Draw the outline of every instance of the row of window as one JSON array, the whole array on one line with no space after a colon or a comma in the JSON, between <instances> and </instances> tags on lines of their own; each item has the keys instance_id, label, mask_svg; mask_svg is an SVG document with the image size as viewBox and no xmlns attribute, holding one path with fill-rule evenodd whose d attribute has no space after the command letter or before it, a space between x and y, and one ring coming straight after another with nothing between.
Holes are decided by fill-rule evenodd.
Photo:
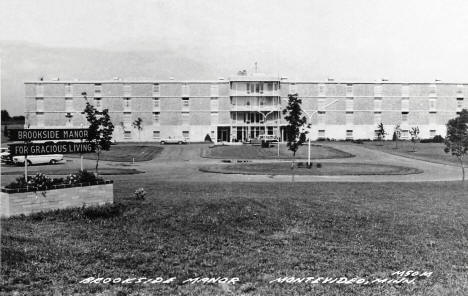
<instances>
[{"instance_id":1,"label":"row of window","mask_svg":"<svg viewBox=\"0 0 468 296\"><path fill-rule=\"evenodd\" d=\"M133 135L132 131L131 130L127 130L125 131L124 132L124 139L132 139ZM153 139L158 140L162 139L161 138L161 134L159 130L154 130L153 133ZM190 131L182 131L182 137L186 139L188 142L190 139Z\"/></svg>"},{"instance_id":2,"label":"row of window","mask_svg":"<svg viewBox=\"0 0 468 296\"><path fill-rule=\"evenodd\" d=\"M383 97L383 85L374 85L374 97ZM409 85L401 85L401 97L410 97ZM326 96L326 84L319 84L318 87L319 96ZM437 85L433 84L429 86L429 96L436 96L437 92ZM346 96L353 96L354 91L353 90L353 84L346 84ZM289 83L289 93L297 93L297 85L294 83ZM458 96L463 97L463 85L457 85L457 92L456 92Z\"/></svg>"},{"instance_id":3,"label":"row of window","mask_svg":"<svg viewBox=\"0 0 468 296\"><path fill-rule=\"evenodd\" d=\"M128 84L123 84L123 96L132 96L132 85ZM70 84L65 84L65 96L69 97L73 96L73 85L69 83ZM188 84L182 84L181 86L182 96L189 96L190 92L190 88ZM94 96L100 96L102 93L102 84L96 83L94 86ZM211 85L210 92L211 96L219 96L219 85ZM40 84L36 86L36 92L37 96L43 96L44 92L44 85ZM160 91L160 87L159 83L154 83L152 86L152 93L158 95L159 95Z\"/></svg>"},{"instance_id":4,"label":"row of window","mask_svg":"<svg viewBox=\"0 0 468 296\"><path fill-rule=\"evenodd\" d=\"M254 100L250 99L237 99L231 98L231 105L238 106L242 104L245 106L265 106L273 106L274 100L267 97L263 98L257 98ZM345 107L347 111L354 110L354 98L347 98L345 102ZM73 111L73 98L65 98L65 111ZM44 110L44 102L43 98L36 98L36 111L40 111ZM436 111L437 99L435 98L429 98L429 111ZM210 99L210 105L211 109L218 109L219 104L217 96ZM382 99L377 97L374 101L374 110L382 110ZM403 98L401 101L401 110L409 110L409 98ZM123 100L125 110L131 110L131 98L125 97ZM186 97L181 98L183 108L188 108L190 105L190 98ZM457 100L457 111L460 111L464 105L464 98L459 97ZM324 99L318 99L318 110L323 110L326 108ZM160 98L153 98L153 108L156 109L160 108ZM94 100L94 104L98 109L102 108L101 98L97 97Z\"/></svg>"},{"instance_id":5,"label":"row of window","mask_svg":"<svg viewBox=\"0 0 468 296\"><path fill-rule=\"evenodd\" d=\"M410 139L410 135L409 130L401 130L400 139L401 139L405 140ZM322 129L320 130L318 130L318 138L325 139L327 135L326 134L326 130ZM346 130L346 139L350 139L350 140L354 139L353 130ZM430 137L432 138L436 136L436 130L430 130ZM375 129L374 134L375 139L377 139L379 136L379 131Z\"/></svg>"}]
</instances>

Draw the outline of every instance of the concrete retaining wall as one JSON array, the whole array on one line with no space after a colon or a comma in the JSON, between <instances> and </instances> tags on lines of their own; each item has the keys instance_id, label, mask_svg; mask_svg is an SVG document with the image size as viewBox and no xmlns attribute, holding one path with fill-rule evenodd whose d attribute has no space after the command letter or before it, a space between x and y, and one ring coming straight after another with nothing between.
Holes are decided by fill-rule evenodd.
<instances>
[{"instance_id":1,"label":"concrete retaining wall","mask_svg":"<svg viewBox=\"0 0 468 296\"><path fill-rule=\"evenodd\" d=\"M23 214L28 215L32 213L57 209L61 209L74 207L102 205L108 203L113 203L113 183L94 185L90 186L53 189L45 191L13 193L0 192L0 217L5 218Z\"/></svg>"}]
</instances>

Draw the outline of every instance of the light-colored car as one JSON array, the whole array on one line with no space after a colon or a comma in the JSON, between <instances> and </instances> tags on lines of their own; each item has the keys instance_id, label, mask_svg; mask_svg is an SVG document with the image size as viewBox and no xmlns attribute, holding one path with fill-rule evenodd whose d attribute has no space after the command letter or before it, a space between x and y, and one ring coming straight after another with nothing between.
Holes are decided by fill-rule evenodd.
<instances>
[{"instance_id":1,"label":"light-colored car","mask_svg":"<svg viewBox=\"0 0 468 296\"><path fill-rule=\"evenodd\" d=\"M7 148L3 148L2 146L1 151L1 162L2 162L6 163L11 162L11 158L10 156L9 149Z\"/></svg>"},{"instance_id":2,"label":"light-colored car","mask_svg":"<svg viewBox=\"0 0 468 296\"><path fill-rule=\"evenodd\" d=\"M169 137L161 139L160 143L164 145L165 144L187 144L187 140L185 138L181 137Z\"/></svg>"},{"instance_id":3,"label":"light-colored car","mask_svg":"<svg viewBox=\"0 0 468 296\"><path fill-rule=\"evenodd\" d=\"M27 156L27 159L28 165L39 164L55 164L61 161L62 161L64 156L61 154L50 154L48 155L33 155ZM14 156L12 159L14 164L24 164L25 160L25 156Z\"/></svg>"}]
</instances>

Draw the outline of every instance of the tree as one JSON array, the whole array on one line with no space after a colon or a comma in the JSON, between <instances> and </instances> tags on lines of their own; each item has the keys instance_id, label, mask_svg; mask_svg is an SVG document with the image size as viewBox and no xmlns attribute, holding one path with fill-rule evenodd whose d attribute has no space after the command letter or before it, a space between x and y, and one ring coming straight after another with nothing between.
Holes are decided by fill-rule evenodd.
<instances>
[{"instance_id":1,"label":"tree","mask_svg":"<svg viewBox=\"0 0 468 296\"><path fill-rule=\"evenodd\" d=\"M304 130L307 120L306 116L302 116L302 110L301 108L302 100L298 98L298 94L289 94L288 97L288 104L284 110L283 109L283 114L287 114L284 118L288 123L285 129L285 134L287 142L287 148L291 151L293 155L291 167L292 169L294 168L295 156L298 149L306 140L306 134L309 132Z\"/></svg>"},{"instance_id":2,"label":"tree","mask_svg":"<svg viewBox=\"0 0 468 296\"><path fill-rule=\"evenodd\" d=\"M395 141L395 149L399 148L398 147L398 141L401 135L401 129L399 124L397 124L394 129L393 138L392 140Z\"/></svg>"},{"instance_id":3,"label":"tree","mask_svg":"<svg viewBox=\"0 0 468 296\"><path fill-rule=\"evenodd\" d=\"M4 123L2 122L7 122L11 120L11 118L8 111L6 110L1 110L1 122Z\"/></svg>"},{"instance_id":4,"label":"tree","mask_svg":"<svg viewBox=\"0 0 468 296\"><path fill-rule=\"evenodd\" d=\"M86 92L82 93L86 101L86 106L83 112L86 114L86 118L89 123L88 132L88 141L92 143L95 147L97 156L95 169L98 176L98 167L99 163L100 155L102 151L108 151L111 146L112 134L114 130L114 126L111 121L108 109L105 109L102 111L97 110L94 106L87 101Z\"/></svg>"},{"instance_id":5,"label":"tree","mask_svg":"<svg viewBox=\"0 0 468 296\"><path fill-rule=\"evenodd\" d=\"M142 125L143 121L142 118L139 117L133 122L132 126L138 130L139 140L140 138L140 133L142 129L143 131L143 123Z\"/></svg>"},{"instance_id":6,"label":"tree","mask_svg":"<svg viewBox=\"0 0 468 296\"><path fill-rule=\"evenodd\" d=\"M381 141L381 145L383 145L382 141L385 139L385 135L387 134L384 128L384 126L382 122L378 124L376 132L377 132L377 136L379 141Z\"/></svg>"},{"instance_id":7,"label":"tree","mask_svg":"<svg viewBox=\"0 0 468 296\"><path fill-rule=\"evenodd\" d=\"M446 147L444 149L445 153L449 153L457 158L460 164L462 172L462 180L464 183L465 177L465 173L463 161L464 157L468 150L468 109L463 109L460 113L458 117L449 120L446 125L447 127L447 135L444 142Z\"/></svg>"},{"instance_id":8,"label":"tree","mask_svg":"<svg viewBox=\"0 0 468 296\"><path fill-rule=\"evenodd\" d=\"M412 144L413 142L413 152L417 151L416 150L416 144L419 139L419 135L420 131L418 126L414 127L412 127L410 131L411 139Z\"/></svg>"}]
</instances>

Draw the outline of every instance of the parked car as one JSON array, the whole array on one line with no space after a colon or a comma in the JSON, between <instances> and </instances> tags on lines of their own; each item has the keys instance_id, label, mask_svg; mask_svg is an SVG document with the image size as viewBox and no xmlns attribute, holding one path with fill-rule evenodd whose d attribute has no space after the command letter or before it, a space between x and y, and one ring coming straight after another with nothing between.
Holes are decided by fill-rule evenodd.
<instances>
[{"instance_id":1,"label":"parked car","mask_svg":"<svg viewBox=\"0 0 468 296\"><path fill-rule=\"evenodd\" d=\"M48 155L33 155L27 156L27 159L28 165L39 164L55 164L61 161L62 161L64 156L61 154L50 154ZM20 164L24 164L25 160L25 156L14 156L12 159L13 163L18 165Z\"/></svg>"},{"instance_id":2,"label":"parked car","mask_svg":"<svg viewBox=\"0 0 468 296\"><path fill-rule=\"evenodd\" d=\"M2 146L1 151L1 162L4 163L10 163L12 160L10 155L9 150L8 148L3 148Z\"/></svg>"},{"instance_id":3,"label":"parked car","mask_svg":"<svg viewBox=\"0 0 468 296\"><path fill-rule=\"evenodd\" d=\"M160 143L164 145L165 144L187 144L187 140L185 138L181 137L169 137L161 139Z\"/></svg>"},{"instance_id":4,"label":"parked car","mask_svg":"<svg viewBox=\"0 0 468 296\"><path fill-rule=\"evenodd\" d=\"M257 138L251 139L250 142L251 144L256 145L261 145L263 141L269 144L278 142L278 137L274 135L267 135L263 134L265 135L261 135Z\"/></svg>"}]
</instances>

